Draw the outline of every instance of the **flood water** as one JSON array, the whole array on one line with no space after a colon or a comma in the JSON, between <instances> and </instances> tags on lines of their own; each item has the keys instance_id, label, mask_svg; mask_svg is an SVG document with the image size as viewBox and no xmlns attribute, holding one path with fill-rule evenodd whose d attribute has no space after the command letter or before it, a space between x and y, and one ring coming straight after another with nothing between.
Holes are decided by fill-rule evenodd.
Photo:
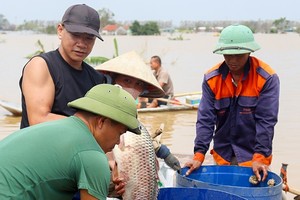
<instances>
[{"instance_id":1,"label":"flood water","mask_svg":"<svg viewBox=\"0 0 300 200\"><path fill-rule=\"evenodd\" d=\"M300 143L300 132L298 127L300 120L298 116L300 112L300 107L297 103L300 98L300 69L298 59L300 55L300 38L298 34L288 33L290 34L256 34L255 37L262 49L252 54L268 63L278 73L281 82L280 105L279 121L276 127L273 148L273 160L271 168L275 173L279 174L281 163L288 163L288 182L290 186L296 189L300 189L300 157L296 148ZM152 55L159 55L162 59L163 66L168 69L172 77L175 89L175 93L180 93L200 91L203 75L208 68L223 60L223 56L213 54L212 50L218 39L213 33L201 33L197 34L186 34L182 35L184 40L170 40L169 37L175 37L174 35L154 36L103 36L105 42L97 41L91 56L104 56L112 59L114 52L113 38L117 39L120 54L124 53L128 51L135 50L148 62ZM21 72L23 66L28 59L24 58L38 50L36 43L39 39L47 51L57 48L59 41L56 35L42 35L26 33L8 33L6 34L0 34L0 50L1 54L0 65L1 70L0 77L0 98L6 100L16 103L20 103L20 93L18 82ZM149 131L153 131L159 128L160 124L164 123L165 127L162 137L162 142L169 146L172 152L178 155L182 164L193 155L193 142L195 135L195 131L196 111L178 111L176 112L154 113L140 113L140 120L148 127ZM0 139L4 138L12 132L19 129L20 118L11 116L6 110L0 107ZM209 154L205 163L211 164L212 160Z\"/></svg>"}]
</instances>

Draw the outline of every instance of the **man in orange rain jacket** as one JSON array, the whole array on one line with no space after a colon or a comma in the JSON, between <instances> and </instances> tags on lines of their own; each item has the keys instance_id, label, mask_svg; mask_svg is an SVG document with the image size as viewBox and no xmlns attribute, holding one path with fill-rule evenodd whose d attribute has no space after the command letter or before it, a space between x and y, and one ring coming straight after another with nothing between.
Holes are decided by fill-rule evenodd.
<instances>
[{"instance_id":1,"label":"man in orange rain jacket","mask_svg":"<svg viewBox=\"0 0 300 200\"><path fill-rule=\"evenodd\" d=\"M196 134L193 160L186 163L186 166L190 167L187 174L200 167L204 160L205 155L209 148L210 143L213 139L213 149L210 151L217 165L230 165L251 166L258 180L264 180L267 176L268 167L271 163L272 159L272 142L274 134L274 127L277 122L279 103L279 78L272 68L262 61L249 54L261 48L254 40L253 33L248 27L241 25L232 25L227 27L222 31L216 48L213 53L223 54L225 60L211 69L204 75L204 79L202 87L203 93L199 107L196 126ZM260 176L260 172L263 172L263 177Z\"/></svg>"}]
</instances>

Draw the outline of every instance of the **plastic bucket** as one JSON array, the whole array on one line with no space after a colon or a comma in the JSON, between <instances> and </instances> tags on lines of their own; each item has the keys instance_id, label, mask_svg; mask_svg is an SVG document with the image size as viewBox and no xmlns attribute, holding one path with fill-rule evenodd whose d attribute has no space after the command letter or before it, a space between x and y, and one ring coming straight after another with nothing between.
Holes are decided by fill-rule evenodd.
<instances>
[{"instance_id":1,"label":"plastic bucket","mask_svg":"<svg viewBox=\"0 0 300 200\"><path fill-rule=\"evenodd\" d=\"M214 165L210 166L202 166L197 170L193 171L188 177L184 175L189 168L182 168L181 174L176 173L176 187L192 187L219 190L238 195L247 199L252 200L282 200L282 180L279 176L272 172L268 172L268 176L266 180L256 185L254 185L249 182L249 178L253 173L252 168L248 167L232 166L216 166ZM267 181L273 178L275 182L275 186L268 186Z\"/></svg>"},{"instance_id":2,"label":"plastic bucket","mask_svg":"<svg viewBox=\"0 0 300 200\"><path fill-rule=\"evenodd\" d=\"M246 200L245 198L232 194L222 191L215 190L209 189L194 188L174 187L170 187L168 188L160 188L159 191L157 200L215 200L219 199L234 200Z\"/></svg>"}]
</instances>

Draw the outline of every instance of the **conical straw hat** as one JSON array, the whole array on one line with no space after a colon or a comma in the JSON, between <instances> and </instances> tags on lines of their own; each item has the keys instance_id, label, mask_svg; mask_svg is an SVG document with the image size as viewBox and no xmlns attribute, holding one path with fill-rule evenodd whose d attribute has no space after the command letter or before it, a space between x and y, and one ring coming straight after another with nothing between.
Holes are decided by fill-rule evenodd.
<instances>
[{"instance_id":1,"label":"conical straw hat","mask_svg":"<svg viewBox=\"0 0 300 200\"><path fill-rule=\"evenodd\" d=\"M104 63L95 67L95 69L104 72L110 72L128 76L139 79L145 83L146 83L146 89L148 92L143 93L140 97L151 97L149 98L163 97L165 94L154 75L149 66L147 66L143 60L135 51L131 51L131 52L126 53L107 61Z\"/></svg>"}]
</instances>

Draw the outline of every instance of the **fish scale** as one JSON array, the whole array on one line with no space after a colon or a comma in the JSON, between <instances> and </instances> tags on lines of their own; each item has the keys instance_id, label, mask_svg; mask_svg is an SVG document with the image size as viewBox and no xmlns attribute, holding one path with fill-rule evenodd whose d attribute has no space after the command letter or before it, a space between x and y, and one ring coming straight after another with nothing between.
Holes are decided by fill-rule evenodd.
<instances>
[{"instance_id":1,"label":"fish scale","mask_svg":"<svg viewBox=\"0 0 300 200\"><path fill-rule=\"evenodd\" d=\"M116 145L113 151L115 159L117 163L118 170L119 176L124 178L126 182L125 191L123 196L123 200L153 200L157 199L158 189L158 163L150 134L148 132L145 127L141 125L141 135L137 135L131 132L127 132L121 136L121 141L119 145Z\"/></svg>"}]
</instances>

